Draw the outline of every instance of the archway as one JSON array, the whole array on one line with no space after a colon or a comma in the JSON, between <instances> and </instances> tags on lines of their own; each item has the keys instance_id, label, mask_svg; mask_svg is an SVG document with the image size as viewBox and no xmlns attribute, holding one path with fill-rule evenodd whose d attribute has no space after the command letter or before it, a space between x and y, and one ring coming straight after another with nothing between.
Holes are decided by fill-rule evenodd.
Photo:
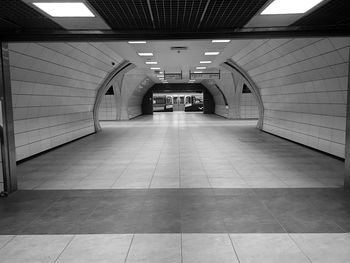
<instances>
[{"instance_id":1,"label":"archway","mask_svg":"<svg viewBox=\"0 0 350 263\"><path fill-rule=\"evenodd\" d=\"M257 125L257 128L262 129L263 126L264 108L260 92L258 88L248 74L242 69L233 61L230 59L223 63L222 66L231 72L238 78L240 78L240 83L244 84L251 90L252 94L256 100L259 113L259 117ZM243 89L243 84L242 86L238 86L242 89Z\"/></svg>"},{"instance_id":2,"label":"archway","mask_svg":"<svg viewBox=\"0 0 350 263\"><path fill-rule=\"evenodd\" d=\"M97 93L94 105L93 112L95 131L97 131L101 130L101 127L99 121L99 111L102 100L104 97L106 93L111 86L112 84L114 91L116 91L118 87L120 91L121 89L122 83L125 73L136 67L135 65L127 61L122 61L106 78L102 84L99 88Z\"/></svg>"},{"instance_id":3,"label":"archway","mask_svg":"<svg viewBox=\"0 0 350 263\"><path fill-rule=\"evenodd\" d=\"M174 83L172 84L156 84L151 87L145 94L142 101L142 108L143 114L150 115L148 114L153 114L153 93L166 94L170 96L174 94L183 94L184 97L186 97L186 94L191 94L192 97L195 94L202 94L200 95L203 99L203 109L199 111L201 111L205 114L211 114L215 113L215 102L213 94L208 90L208 88L200 83L186 84L188 83ZM192 111L191 107L194 105L192 105L187 108L185 107L182 111Z\"/></svg>"}]
</instances>

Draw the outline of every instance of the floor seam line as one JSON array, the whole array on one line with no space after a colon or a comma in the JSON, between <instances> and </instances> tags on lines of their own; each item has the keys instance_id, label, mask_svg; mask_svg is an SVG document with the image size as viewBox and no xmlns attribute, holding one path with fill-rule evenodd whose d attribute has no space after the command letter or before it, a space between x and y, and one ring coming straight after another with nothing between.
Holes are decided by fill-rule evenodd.
<instances>
[{"instance_id":1,"label":"floor seam line","mask_svg":"<svg viewBox=\"0 0 350 263\"><path fill-rule=\"evenodd\" d=\"M13 241L16 236L19 236L17 235L13 235L4 245L0 247L0 251L1 250L12 241Z\"/></svg>"},{"instance_id":2,"label":"floor seam line","mask_svg":"<svg viewBox=\"0 0 350 263\"><path fill-rule=\"evenodd\" d=\"M232 248L238 261L238 263L240 263L241 262L239 258L238 254L234 246L233 241L231 238L230 233L227 233L228 236L231 243Z\"/></svg>"},{"instance_id":3,"label":"floor seam line","mask_svg":"<svg viewBox=\"0 0 350 263\"><path fill-rule=\"evenodd\" d=\"M305 252L298 244L290 234L291 233L287 233L288 236L296 246L301 252L308 260L310 263L312 263L312 261L309 257Z\"/></svg>"},{"instance_id":4,"label":"floor seam line","mask_svg":"<svg viewBox=\"0 0 350 263\"><path fill-rule=\"evenodd\" d=\"M164 147L165 141L163 137L163 139L161 149L159 152L159 153L156 164L155 165L151 179L148 186L148 189L151 189L152 182L154 178L155 174L159 161L161 157L162 151Z\"/></svg>"},{"instance_id":5,"label":"floor seam line","mask_svg":"<svg viewBox=\"0 0 350 263\"><path fill-rule=\"evenodd\" d=\"M73 235L69 241L63 249L59 254L55 260L54 263L58 262L56 261L59 260L60 256L63 254L66 249L71 243L75 237L77 235Z\"/></svg>"},{"instance_id":6,"label":"floor seam line","mask_svg":"<svg viewBox=\"0 0 350 263\"><path fill-rule=\"evenodd\" d=\"M134 233L131 240L127 253L125 258L124 263L126 263L131 249L131 247L133 243L135 237L135 233Z\"/></svg>"},{"instance_id":7,"label":"floor seam line","mask_svg":"<svg viewBox=\"0 0 350 263\"><path fill-rule=\"evenodd\" d=\"M180 236L180 242L181 248L180 246L181 254L181 263L183 263L183 234L181 231Z\"/></svg>"}]
</instances>

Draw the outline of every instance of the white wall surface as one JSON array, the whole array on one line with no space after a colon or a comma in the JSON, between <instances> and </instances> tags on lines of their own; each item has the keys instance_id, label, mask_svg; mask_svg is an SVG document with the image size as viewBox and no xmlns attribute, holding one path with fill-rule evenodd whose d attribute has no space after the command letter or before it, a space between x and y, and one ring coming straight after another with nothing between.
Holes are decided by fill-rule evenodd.
<instances>
[{"instance_id":1,"label":"white wall surface","mask_svg":"<svg viewBox=\"0 0 350 263\"><path fill-rule=\"evenodd\" d=\"M9 43L11 74L11 80L13 99L15 138L17 161L22 159L94 132L93 109L97 89L105 77L112 69L112 61L118 64L122 59L114 52L102 43Z\"/></svg>"},{"instance_id":2,"label":"white wall surface","mask_svg":"<svg viewBox=\"0 0 350 263\"><path fill-rule=\"evenodd\" d=\"M117 76L111 83L113 86L115 95L104 96L99 111L99 119L103 121L104 120L128 120L136 117L142 114L142 101L145 94L148 90L150 88L153 86L154 82L146 76L142 70L134 69L125 74L124 76ZM105 115L107 110L110 117L110 118Z\"/></svg>"},{"instance_id":3,"label":"white wall surface","mask_svg":"<svg viewBox=\"0 0 350 263\"><path fill-rule=\"evenodd\" d=\"M259 117L259 112L256 100L253 95L252 93L241 93L240 98L240 118L245 119L258 119Z\"/></svg>"},{"instance_id":4,"label":"white wall surface","mask_svg":"<svg viewBox=\"0 0 350 263\"><path fill-rule=\"evenodd\" d=\"M117 109L116 100L114 95L104 95L101 102L99 110L99 120L103 121L112 120L116 120L117 116Z\"/></svg>"},{"instance_id":5,"label":"white wall surface","mask_svg":"<svg viewBox=\"0 0 350 263\"><path fill-rule=\"evenodd\" d=\"M235 51L232 59L240 66L245 69L260 89L264 106L264 119L263 130L340 157L344 157L346 113L346 98L348 74L349 38L311 38L309 39L285 39L263 40L242 40L240 45L235 45L240 49Z\"/></svg>"},{"instance_id":6,"label":"white wall surface","mask_svg":"<svg viewBox=\"0 0 350 263\"><path fill-rule=\"evenodd\" d=\"M225 101L222 94L215 85L215 81L207 80L205 80L201 82L208 90L212 95L215 103L215 114L216 114L223 117L228 118L228 105L225 104Z\"/></svg>"},{"instance_id":7,"label":"white wall surface","mask_svg":"<svg viewBox=\"0 0 350 263\"><path fill-rule=\"evenodd\" d=\"M142 101L145 94L148 90L150 88L154 85L154 82L145 75L138 73L136 69L135 70L128 72L125 76L123 80L123 84L122 89L123 100L126 104L123 105L123 110L126 114L127 120L138 116L142 114Z\"/></svg>"}]
</instances>

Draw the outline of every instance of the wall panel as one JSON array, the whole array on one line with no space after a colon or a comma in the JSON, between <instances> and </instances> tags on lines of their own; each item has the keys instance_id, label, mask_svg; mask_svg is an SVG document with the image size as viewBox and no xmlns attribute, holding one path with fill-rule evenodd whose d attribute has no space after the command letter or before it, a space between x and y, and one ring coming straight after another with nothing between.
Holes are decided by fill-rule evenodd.
<instances>
[{"instance_id":1,"label":"wall panel","mask_svg":"<svg viewBox=\"0 0 350 263\"><path fill-rule=\"evenodd\" d=\"M260 89L265 109L263 130L340 157L344 157L346 110L346 98L348 74L349 38L311 38L309 39L285 39L263 40L252 40L236 53L232 58L235 62L245 69Z\"/></svg>"},{"instance_id":2,"label":"wall panel","mask_svg":"<svg viewBox=\"0 0 350 263\"><path fill-rule=\"evenodd\" d=\"M103 80L113 68L111 61L117 64L121 61L120 57L102 43L13 43L9 45L10 53L11 79L14 116L16 150L17 160L20 160L94 132L93 109L97 89Z\"/></svg>"}]
</instances>

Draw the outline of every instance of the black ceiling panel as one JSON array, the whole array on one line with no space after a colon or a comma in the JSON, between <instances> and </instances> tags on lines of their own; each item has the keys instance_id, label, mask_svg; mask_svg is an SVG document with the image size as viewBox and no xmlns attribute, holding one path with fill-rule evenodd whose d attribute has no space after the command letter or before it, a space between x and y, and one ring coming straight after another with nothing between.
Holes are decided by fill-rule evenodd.
<instances>
[{"instance_id":1,"label":"black ceiling panel","mask_svg":"<svg viewBox=\"0 0 350 263\"><path fill-rule=\"evenodd\" d=\"M0 29L11 29L15 28L32 29L62 29L60 26L47 17L38 12L34 9L30 7L26 4L19 0L0 0Z\"/></svg>"},{"instance_id":2,"label":"black ceiling panel","mask_svg":"<svg viewBox=\"0 0 350 263\"><path fill-rule=\"evenodd\" d=\"M244 28L251 18L258 13L269 0L86 0L112 29L101 32L88 32L84 30L73 30L67 31L52 20L20 0L0 0L0 39L15 40L31 39L35 40L52 39L75 39L79 40L83 37L89 40L94 38L99 39L163 39L211 38L248 37L274 37L291 36L295 37L310 36L350 35L350 1L342 0L330 0L319 8L295 22L291 27L253 28Z\"/></svg>"},{"instance_id":3,"label":"black ceiling panel","mask_svg":"<svg viewBox=\"0 0 350 263\"><path fill-rule=\"evenodd\" d=\"M298 26L326 26L331 25L329 26L340 25L350 25L350 1L346 0L333 0L323 5L317 9L313 12L303 17L294 23L293 25Z\"/></svg>"},{"instance_id":4,"label":"black ceiling panel","mask_svg":"<svg viewBox=\"0 0 350 263\"><path fill-rule=\"evenodd\" d=\"M243 0L238 0L234 1L228 0L211 0L202 22L201 25L202 28L215 29L217 28L224 29L241 28L263 7L267 0L249 0L251 1Z\"/></svg>"},{"instance_id":5,"label":"black ceiling panel","mask_svg":"<svg viewBox=\"0 0 350 263\"><path fill-rule=\"evenodd\" d=\"M147 29L168 30L172 31L177 30L186 31L216 29L229 29L243 27L258 11L268 0L148 0L102 0L89 0L90 3L111 27L113 30Z\"/></svg>"},{"instance_id":6,"label":"black ceiling panel","mask_svg":"<svg viewBox=\"0 0 350 263\"><path fill-rule=\"evenodd\" d=\"M117 30L133 30L148 29L152 29L152 21L151 16L148 9L147 0L102 0L89 0L90 3L100 15L109 25L112 29Z\"/></svg>"}]
</instances>

